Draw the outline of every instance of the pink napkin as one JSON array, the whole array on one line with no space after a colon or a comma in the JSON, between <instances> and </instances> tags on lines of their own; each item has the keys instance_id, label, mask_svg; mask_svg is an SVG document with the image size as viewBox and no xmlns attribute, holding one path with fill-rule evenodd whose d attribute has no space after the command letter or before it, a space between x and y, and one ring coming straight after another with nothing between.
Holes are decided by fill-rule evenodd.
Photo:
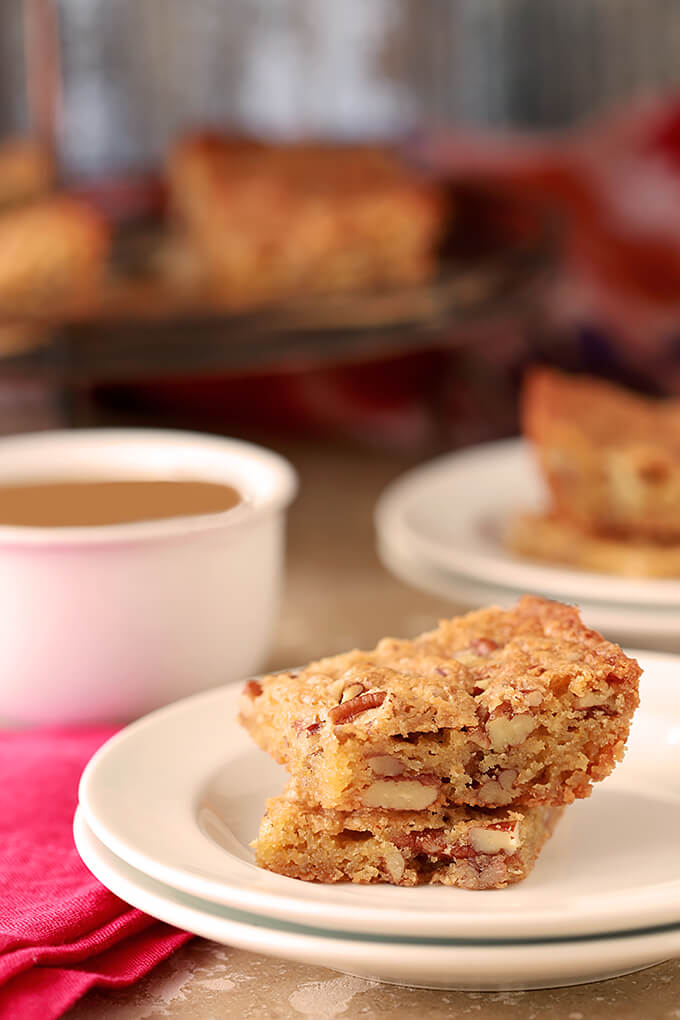
<instances>
[{"instance_id":1,"label":"pink napkin","mask_svg":"<svg viewBox=\"0 0 680 1020\"><path fill-rule=\"evenodd\" d=\"M59 730L0 733L0 1020L50 1020L60 1016L91 987L121 987L134 982L192 937L133 909L103 887L83 865L73 844L72 827L79 777L88 759L114 730L104 728L83 730Z\"/></svg>"}]
</instances>

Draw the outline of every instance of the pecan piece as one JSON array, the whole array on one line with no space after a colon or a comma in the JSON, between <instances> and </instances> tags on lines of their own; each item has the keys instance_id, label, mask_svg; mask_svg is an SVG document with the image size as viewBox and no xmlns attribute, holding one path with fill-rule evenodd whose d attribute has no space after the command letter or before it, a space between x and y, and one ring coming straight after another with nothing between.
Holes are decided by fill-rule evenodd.
<instances>
[{"instance_id":1,"label":"pecan piece","mask_svg":"<svg viewBox=\"0 0 680 1020\"><path fill-rule=\"evenodd\" d=\"M294 721L293 727L297 735L300 736L314 734L318 732L324 724L322 720L314 719L310 722L309 717L305 718L299 718Z\"/></svg>"},{"instance_id":2,"label":"pecan piece","mask_svg":"<svg viewBox=\"0 0 680 1020\"><path fill-rule=\"evenodd\" d=\"M392 882L398 884L403 876L405 869L405 861L403 857L395 847L388 845L384 851L384 855L385 866Z\"/></svg>"},{"instance_id":3,"label":"pecan piece","mask_svg":"<svg viewBox=\"0 0 680 1020\"><path fill-rule=\"evenodd\" d=\"M486 804L502 804L507 802L512 799L512 790L514 781L518 774L516 770L507 769L501 771L497 778L493 778L484 783L478 791L478 797L481 803Z\"/></svg>"},{"instance_id":4,"label":"pecan piece","mask_svg":"<svg viewBox=\"0 0 680 1020\"><path fill-rule=\"evenodd\" d=\"M368 764L369 768L374 774L385 777L392 777L402 775L405 771L405 767L404 763L394 756L388 755L372 755L368 757Z\"/></svg>"},{"instance_id":5,"label":"pecan piece","mask_svg":"<svg viewBox=\"0 0 680 1020\"><path fill-rule=\"evenodd\" d=\"M331 708L328 713L328 720L335 725L341 725L351 721L364 712L381 706L386 697L387 691L369 691Z\"/></svg>"},{"instance_id":6,"label":"pecan piece","mask_svg":"<svg viewBox=\"0 0 680 1020\"><path fill-rule=\"evenodd\" d=\"M393 837L392 842L401 849L408 850L415 854L424 854L442 861L471 858L477 854L470 846L458 843L450 844L446 843L440 832L435 829L425 829L419 832L406 832Z\"/></svg>"},{"instance_id":7,"label":"pecan piece","mask_svg":"<svg viewBox=\"0 0 680 1020\"><path fill-rule=\"evenodd\" d=\"M481 637L476 639L472 642L470 647L480 656L488 656L492 651L496 650L499 646L493 639L486 637Z\"/></svg>"},{"instance_id":8,"label":"pecan piece","mask_svg":"<svg viewBox=\"0 0 680 1020\"><path fill-rule=\"evenodd\" d=\"M501 771L498 777L498 781L502 789L507 790L512 789L514 782L518 775L517 770L508 769Z\"/></svg>"},{"instance_id":9,"label":"pecan piece","mask_svg":"<svg viewBox=\"0 0 680 1020\"><path fill-rule=\"evenodd\" d=\"M530 689L522 688L518 691L525 696L526 703L530 706L535 708L541 705L544 697L542 692L537 689Z\"/></svg>"},{"instance_id":10,"label":"pecan piece","mask_svg":"<svg viewBox=\"0 0 680 1020\"><path fill-rule=\"evenodd\" d=\"M576 698L575 703L575 707L581 710L598 707L602 707L610 698L610 690L605 691L590 691L581 696Z\"/></svg>"},{"instance_id":11,"label":"pecan piece","mask_svg":"<svg viewBox=\"0 0 680 1020\"><path fill-rule=\"evenodd\" d=\"M360 683L355 683L343 689L340 699L340 703L345 703L352 700L365 692L365 687Z\"/></svg>"},{"instance_id":12,"label":"pecan piece","mask_svg":"<svg viewBox=\"0 0 680 1020\"><path fill-rule=\"evenodd\" d=\"M423 810L435 802L439 795L439 782L436 777L429 775L415 777L391 776L373 781L364 791L362 798L364 806L388 810L405 810L416 811Z\"/></svg>"},{"instance_id":13,"label":"pecan piece","mask_svg":"<svg viewBox=\"0 0 680 1020\"><path fill-rule=\"evenodd\" d=\"M519 834L517 821L504 821L490 824L482 827L475 826L469 830L470 845L479 853L492 855L501 852L508 854L514 852L519 846Z\"/></svg>"},{"instance_id":14,"label":"pecan piece","mask_svg":"<svg viewBox=\"0 0 680 1020\"><path fill-rule=\"evenodd\" d=\"M493 779L486 782L481 786L478 792L478 798L481 803L485 805L502 804L507 798L507 794L502 788L497 780Z\"/></svg>"},{"instance_id":15,"label":"pecan piece","mask_svg":"<svg viewBox=\"0 0 680 1020\"><path fill-rule=\"evenodd\" d=\"M491 741L492 749L496 751L503 751L512 746L519 746L533 731L537 725L537 719L530 713L522 713L515 715L511 714L508 706L504 705L492 713L486 725L486 731Z\"/></svg>"}]
</instances>

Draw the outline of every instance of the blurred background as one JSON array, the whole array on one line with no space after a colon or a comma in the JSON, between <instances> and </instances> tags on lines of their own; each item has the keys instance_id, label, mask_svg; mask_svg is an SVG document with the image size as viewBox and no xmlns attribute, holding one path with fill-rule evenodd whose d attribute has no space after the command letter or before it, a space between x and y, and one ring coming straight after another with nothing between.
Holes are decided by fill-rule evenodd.
<instances>
[{"instance_id":1,"label":"blurred background","mask_svg":"<svg viewBox=\"0 0 680 1020\"><path fill-rule=\"evenodd\" d=\"M292 516L288 597L274 664L285 666L353 644L367 645L390 629L413 634L451 606L400 587L378 567L372 529L372 507L385 483L426 456L518 432L518 393L528 365L542 362L600 375L647 393L680 393L680 6L669 0L229 0L5 0L0 6L0 432L97 425L158 425L210 430L258 440L287 454L302 476L301 498Z\"/></svg>"},{"instance_id":2,"label":"blurred background","mask_svg":"<svg viewBox=\"0 0 680 1020\"><path fill-rule=\"evenodd\" d=\"M379 0L355 0L211 0L5 0L0 10L0 285L3 431L59 423L160 421L251 434L335 435L412 455L512 433L516 428L516 391L528 360L546 360L607 375L648 392L677 388L678 302L680 279L680 109L673 94L680 74L680 10L669 0ZM392 196L363 233L352 219L347 191L370 204L387 173ZM289 145L305 140L356 149L345 169L332 173L333 153L298 152L298 168L289 165ZM243 215L243 179L260 181L261 217ZM326 226L312 225L298 200L311 186ZM257 156L234 155L234 140L266 142ZM208 132L224 151L190 161ZM425 192L437 210L415 215L408 203ZM366 160L367 145L395 164L381 169ZM281 265L307 246L294 271Z\"/></svg>"}]
</instances>

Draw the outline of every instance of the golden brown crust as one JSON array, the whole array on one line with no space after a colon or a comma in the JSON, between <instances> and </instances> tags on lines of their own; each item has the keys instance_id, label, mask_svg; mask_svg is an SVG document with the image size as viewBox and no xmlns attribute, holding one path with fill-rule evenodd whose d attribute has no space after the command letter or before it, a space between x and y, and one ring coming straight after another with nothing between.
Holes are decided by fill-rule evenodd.
<instances>
[{"instance_id":1,"label":"golden brown crust","mask_svg":"<svg viewBox=\"0 0 680 1020\"><path fill-rule=\"evenodd\" d=\"M522 421L524 434L534 443L541 468L551 490L554 513L590 532L659 541L680 540L680 401L647 399L600 380L565 375L548 369L536 369L527 378L522 397Z\"/></svg>"},{"instance_id":2,"label":"golden brown crust","mask_svg":"<svg viewBox=\"0 0 680 1020\"><path fill-rule=\"evenodd\" d=\"M301 293L337 292L396 283L418 283L432 274L436 263L436 247L442 234L446 204L439 187L421 180L387 149L367 146L331 145L316 143L270 145L250 140L203 134L184 139L172 150L167 167L171 205L184 228L189 246L200 254L208 286L213 296L232 306Z\"/></svg>"}]
</instances>

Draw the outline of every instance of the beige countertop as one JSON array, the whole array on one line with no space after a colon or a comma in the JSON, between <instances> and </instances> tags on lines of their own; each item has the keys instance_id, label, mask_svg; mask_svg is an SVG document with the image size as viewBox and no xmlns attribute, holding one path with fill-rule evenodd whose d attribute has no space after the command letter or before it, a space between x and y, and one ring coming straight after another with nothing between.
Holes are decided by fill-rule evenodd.
<instances>
[{"instance_id":1,"label":"beige countertop","mask_svg":"<svg viewBox=\"0 0 680 1020\"><path fill-rule=\"evenodd\" d=\"M630 976L591 985L545 991L484 993L418 990L385 985L319 968L268 958L210 943L197 938L132 988L109 992L93 991L68 1013L69 1020L221 1020L225 1018L299 1020L333 1020L337 1017L371 1020L406 1020L410 1018L477 1020L680 1020L680 961L669 962ZM373 547L372 508L383 485L409 466L403 459L323 445L312 447L300 445L283 449L300 471L301 493L290 517L287 585L278 636L270 666L283 667L354 646L370 646L384 634L413 635L456 609L442 600L414 591L392 578L380 565Z\"/></svg>"}]
</instances>

